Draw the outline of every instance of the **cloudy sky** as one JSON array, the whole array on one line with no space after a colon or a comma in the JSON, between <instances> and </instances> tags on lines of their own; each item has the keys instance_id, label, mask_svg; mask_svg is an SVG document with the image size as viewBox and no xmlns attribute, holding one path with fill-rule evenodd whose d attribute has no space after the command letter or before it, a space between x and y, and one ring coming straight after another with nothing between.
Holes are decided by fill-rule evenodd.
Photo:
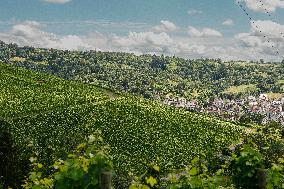
<instances>
[{"instance_id":1,"label":"cloudy sky","mask_svg":"<svg viewBox=\"0 0 284 189\"><path fill-rule=\"evenodd\" d=\"M284 0L155 0L2 0L0 8L0 40L17 43L21 46L27 45L31 46L75 50L84 50L95 49L105 51L121 51L139 54L158 54L173 55L188 58L220 58L226 60L234 59L251 60L258 60L262 58L268 61L276 61L284 59Z\"/></svg>"}]
</instances>

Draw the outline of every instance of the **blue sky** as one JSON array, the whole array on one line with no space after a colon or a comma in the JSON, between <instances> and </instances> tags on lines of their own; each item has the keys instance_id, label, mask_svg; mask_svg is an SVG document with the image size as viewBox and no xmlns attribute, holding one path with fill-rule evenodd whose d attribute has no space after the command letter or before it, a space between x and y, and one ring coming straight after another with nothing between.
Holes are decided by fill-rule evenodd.
<instances>
[{"instance_id":1,"label":"blue sky","mask_svg":"<svg viewBox=\"0 0 284 189\"><path fill-rule=\"evenodd\" d=\"M261 56L268 60L274 60L281 59L284 49L281 34L284 27L284 0L263 0L264 5L259 4L259 0L240 0L243 5L257 25L252 23L240 8L235 0L8 0L0 5L0 39L9 42L15 42L21 45L29 45L40 47L67 49L95 49L113 51L121 50L126 52L175 55L188 58L210 57L215 58L220 57L224 59L255 59ZM271 30L271 27L275 27L276 32ZM267 39L263 38L262 34L267 35ZM267 10L271 16L267 16ZM274 45L274 49L268 47Z\"/></svg>"}]
</instances>

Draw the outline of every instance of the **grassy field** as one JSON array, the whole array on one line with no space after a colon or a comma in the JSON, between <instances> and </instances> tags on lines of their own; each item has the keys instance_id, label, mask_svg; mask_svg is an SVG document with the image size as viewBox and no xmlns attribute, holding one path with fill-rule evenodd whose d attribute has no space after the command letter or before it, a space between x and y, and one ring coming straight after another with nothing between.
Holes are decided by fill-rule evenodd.
<instances>
[{"instance_id":1,"label":"grassy field","mask_svg":"<svg viewBox=\"0 0 284 189\"><path fill-rule=\"evenodd\" d=\"M280 84L284 85L284 80L278 80L277 83Z\"/></svg>"},{"instance_id":2,"label":"grassy field","mask_svg":"<svg viewBox=\"0 0 284 189\"><path fill-rule=\"evenodd\" d=\"M251 84L249 85L244 85L236 86L232 86L228 88L224 91L224 93L231 94L244 93L256 91L256 89L257 89L255 85Z\"/></svg>"},{"instance_id":3,"label":"grassy field","mask_svg":"<svg viewBox=\"0 0 284 189\"><path fill-rule=\"evenodd\" d=\"M271 99L277 99L282 97L284 95L281 93L267 93L268 98Z\"/></svg>"}]
</instances>

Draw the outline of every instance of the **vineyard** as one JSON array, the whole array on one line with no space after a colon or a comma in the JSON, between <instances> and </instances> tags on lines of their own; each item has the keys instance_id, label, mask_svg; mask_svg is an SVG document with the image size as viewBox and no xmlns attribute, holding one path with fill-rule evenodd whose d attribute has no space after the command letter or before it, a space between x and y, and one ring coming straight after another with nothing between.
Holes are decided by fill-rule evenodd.
<instances>
[{"instance_id":1,"label":"vineyard","mask_svg":"<svg viewBox=\"0 0 284 189\"><path fill-rule=\"evenodd\" d=\"M139 0L2 0L0 8L0 189L284 189L284 0L200 0L161 0L157 1Z\"/></svg>"},{"instance_id":2,"label":"vineyard","mask_svg":"<svg viewBox=\"0 0 284 189\"><path fill-rule=\"evenodd\" d=\"M46 74L38 73L13 66L0 63L0 84L1 88L0 99L0 114L3 120L7 122L9 126L5 128L11 135L13 147L18 154L16 159L19 165L16 169L21 169L22 173L18 175L19 179L23 179L23 174L27 174L29 170L26 163L32 154L27 146L33 145L40 161L46 166L60 158L66 158L68 152L72 151L77 145L84 141L88 135L100 129L105 142L111 146L110 154L113 158L114 169L117 176L124 176L131 172L141 174L145 171L147 162L155 162L163 167L163 172L173 169L181 168L189 163L196 156L203 154L211 160L226 147L234 143L238 143L244 132L244 128L228 122L225 122L199 114L191 113L182 110L164 106L158 103L141 99L136 97L117 95L109 97L110 92L88 85L60 79Z\"/></svg>"},{"instance_id":3,"label":"vineyard","mask_svg":"<svg viewBox=\"0 0 284 189\"><path fill-rule=\"evenodd\" d=\"M0 62L0 85L1 83L0 92L0 116L4 118L13 118L17 117L30 116L38 114L43 114L55 110L69 107L78 106L91 103L96 103L109 98L103 91L93 87L82 84L79 84L75 82L67 82L61 79L45 74L41 74L12 66L6 65Z\"/></svg>"}]
</instances>

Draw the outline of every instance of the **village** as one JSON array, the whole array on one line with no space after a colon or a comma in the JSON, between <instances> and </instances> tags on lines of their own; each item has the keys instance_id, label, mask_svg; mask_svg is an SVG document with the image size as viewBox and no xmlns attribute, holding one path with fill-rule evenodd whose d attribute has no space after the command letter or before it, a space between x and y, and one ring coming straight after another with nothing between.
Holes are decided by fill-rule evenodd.
<instances>
[{"instance_id":1,"label":"village","mask_svg":"<svg viewBox=\"0 0 284 189\"><path fill-rule=\"evenodd\" d=\"M249 96L244 99L227 100L217 98L212 101L208 101L205 105L201 105L195 100L190 101L183 98L176 97L176 98L167 98L162 102L167 105L188 109L188 111L193 111L206 113L215 115L223 119L228 120L235 121L239 121L241 117L245 114L256 114L261 115L262 119L260 122L261 124L265 124L271 121L275 121L281 123L281 125L284 125L284 95L280 98L272 100L268 98L267 94L261 94L257 97L253 96Z\"/></svg>"}]
</instances>

